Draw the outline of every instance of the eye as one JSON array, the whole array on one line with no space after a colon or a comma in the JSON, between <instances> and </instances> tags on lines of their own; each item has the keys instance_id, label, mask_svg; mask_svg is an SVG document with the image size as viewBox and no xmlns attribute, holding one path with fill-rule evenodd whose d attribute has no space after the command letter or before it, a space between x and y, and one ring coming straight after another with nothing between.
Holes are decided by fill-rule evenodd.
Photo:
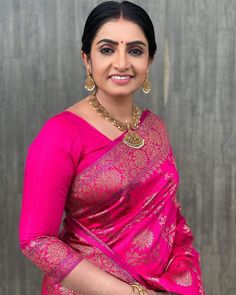
<instances>
[{"instance_id":1,"label":"eye","mask_svg":"<svg viewBox=\"0 0 236 295\"><path fill-rule=\"evenodd\" d=\"M115 51L111 48L109 47L105 47L101 49L100 52L105 55L110 55Z\"/></svg>"},{"instance_id":2,"label":"eye","mask_svg":"<svg viewBox=\"0 0 236 295\"><path fill-rule=\"evenodd\" d=\"M129 49L129 53L133 56L140 56L144 53L143 52L141 49L137 48L134 48L130 50Z\"/></svg>"}]
</instances>

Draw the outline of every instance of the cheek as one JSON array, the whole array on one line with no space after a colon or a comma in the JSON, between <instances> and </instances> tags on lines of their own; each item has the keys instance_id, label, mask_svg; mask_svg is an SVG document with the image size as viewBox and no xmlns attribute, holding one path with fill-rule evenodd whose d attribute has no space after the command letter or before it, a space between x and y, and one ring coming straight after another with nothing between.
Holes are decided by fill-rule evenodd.
<instances>
[{"instance_id":1,"label":"cheek","mask_svg":"<svg viewBox=\"0 0 236 295\"><path fill-rule=\"evenodd\" d=\"M104 59L100 57L102 56L98 56L94 58L92 59L94 60L91 60L92 71L95 73L101 73L105 71L106 71L106 70L108 66L108 64L107 59Z\"/></svg>"},{"instance_id":2,"label":"cheek","mask_svg":"<svg viewBox=\"0 0 236 295\"><path fill-rule=\"evenodd\" d=\"M136 61L135 66L136 70L141 74L142 74L146 75L148 70L149 65L148 61L149 60L145 58L143 59L138 60L140 61Z\"/></svg>"},{"instance_id":3,"label":"cheek","mask_svg":"<svg viewBox=\"0 0 236 295\"><path fill-rule=\"evenodd\" d=\"M144 66L144 64L141 64L143 65L139 65L141 66L137 68L137 72L140 74L138 75L145 76L147 75L148 68L148 65Z\"/></svg>"}]
</instances>

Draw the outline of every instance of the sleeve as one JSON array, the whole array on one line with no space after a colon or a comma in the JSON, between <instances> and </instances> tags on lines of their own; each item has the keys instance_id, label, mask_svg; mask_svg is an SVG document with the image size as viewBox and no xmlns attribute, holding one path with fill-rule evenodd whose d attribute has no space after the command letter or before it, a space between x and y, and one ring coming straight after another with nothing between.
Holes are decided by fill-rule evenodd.
<instances>
[{"instance_id":1,"label":"sleeve","mask_svg":"<svg viewBox=\"0 0 236 295\"><path fill-rule=\"evenodd\" d=\"M46 123L29 147L25 165L23 188L23 195L19 230L20 248L25 255L45 273L51 277L54 282L60 282L82 259L80 255L58 238L58 234L66 200L81 149L81 145L71 138L76 138L60 120L51 117Z\"/></svg>"},{"instance_id":2,"label":"sleeve","mask_svg":"<svg viewBox=\"0 0 236 295\"><path fill-rule=\"evenodd\" d=\"M193 236L181 212L180 206L177 203L177 211L176 232L175 239L169 262L163 274L159 279L159 283L160 287L166 290L175 294L186 295L204 295L203 282L202 282L200 266L200 258L199 254L193 246Z\"/></svg>"}]
</instances>

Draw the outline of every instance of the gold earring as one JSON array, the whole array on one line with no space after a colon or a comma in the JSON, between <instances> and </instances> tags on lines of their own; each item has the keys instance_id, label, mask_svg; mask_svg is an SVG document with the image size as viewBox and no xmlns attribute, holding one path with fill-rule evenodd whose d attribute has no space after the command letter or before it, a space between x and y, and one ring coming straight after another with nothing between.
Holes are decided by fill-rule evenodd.
<instances>
[{"instance_id":1,"label":"gold earring","mask_svg":"<svg viewBox=\"0 0 236 295\"><path fill-rule=\"evenodd\" d=\"M148 94L150 92L151 88L151 83L149 79L148 72L147 75L141 87L143 92L146 94Z\"/></svg>"},{"instance_id":2,"label":"gold earring","mask_svg":"<svg viewBox=\"0 0 236 295\"><path fill-rule=\"evenodd\" d=\"M93 79L92 75L90 71L87 71L87 75L85 81L85 86L84 84L85 89L87 89L89 91L93 91L95 87L95 83Z\"/></svg>"}]
</instances>

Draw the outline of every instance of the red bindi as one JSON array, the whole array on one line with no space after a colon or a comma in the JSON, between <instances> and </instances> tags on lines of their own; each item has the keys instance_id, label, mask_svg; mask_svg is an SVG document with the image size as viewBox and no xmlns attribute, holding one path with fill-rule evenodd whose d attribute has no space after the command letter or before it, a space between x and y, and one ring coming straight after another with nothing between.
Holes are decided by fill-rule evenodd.
<instances>
[{"instance_id":1,"label":"red bindi","mask_svg":"<svg viewBox=\"0 0 236 295\"><path fill-rule=\"evenodd\" d=\"M121 44L123 44L123 40L122 39Z\"/></svg>"}]
</instances>

